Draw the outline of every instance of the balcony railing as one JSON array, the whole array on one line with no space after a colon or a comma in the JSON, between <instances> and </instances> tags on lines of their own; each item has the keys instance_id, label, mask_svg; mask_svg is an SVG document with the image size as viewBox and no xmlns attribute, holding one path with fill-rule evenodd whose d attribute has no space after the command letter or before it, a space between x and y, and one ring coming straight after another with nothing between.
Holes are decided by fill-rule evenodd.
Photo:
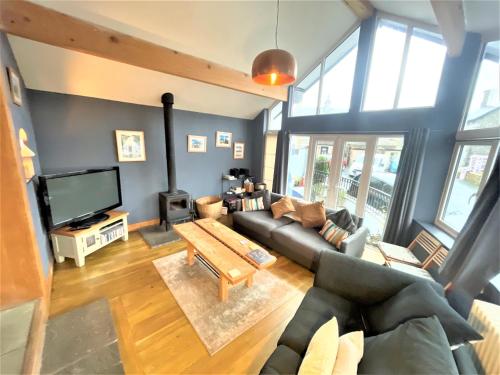
<instances>
[{"instance_id":1,"label":"balcony railing","mask_svg":"<svg viewBox=\"0 0 500 375\"><path fill-rule=\"evenodd\" d=\"M370 186L368 190L368 195L366 205L366 210L373 213L381 215L386 214L389 208L391 199L391 195L385 192ZM328 182L329 172L314 170L311 192L311 200L315 201L318 200L326 199L328 191ZM342 176L340 179L338 188L339 190L339 197L341 197L352 202L358 197L359 191L359 182L351 178Z\"/></svg>"}]
</instances>

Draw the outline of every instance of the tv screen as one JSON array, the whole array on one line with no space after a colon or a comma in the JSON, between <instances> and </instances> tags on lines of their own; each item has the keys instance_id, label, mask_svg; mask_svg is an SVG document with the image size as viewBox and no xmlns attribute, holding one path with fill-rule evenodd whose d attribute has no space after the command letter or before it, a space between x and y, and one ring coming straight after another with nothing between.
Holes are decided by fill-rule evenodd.
<instances>
[{"instance_id":1,"label":"tv screen","mask_svg":"<svg viewBox=\"0 0 500 375\"><path fill-rule=\"evenodd\" d=\"M40 186L43 196L43 200L45 204L48 228L53 229L77 220L81 220L117 207L122 205L119 172L118 167L108 168L109 169L90 170L54 175L40 176Z\"/></svg>"}]
</instances>

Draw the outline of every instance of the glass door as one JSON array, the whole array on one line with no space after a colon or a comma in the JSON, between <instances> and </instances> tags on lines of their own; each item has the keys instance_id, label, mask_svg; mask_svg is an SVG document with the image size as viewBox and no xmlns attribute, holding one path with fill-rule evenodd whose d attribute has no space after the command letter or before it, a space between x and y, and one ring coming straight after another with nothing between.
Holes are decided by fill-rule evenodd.
<instances>
[{"instance_id":1,"label":"glass door","mask_svg":"<svg viewBox=\"0 0 500 375\"><path fill-rule=\"evenodd\" d=\"M360 135L327 135L291 136L289 155L287 194L293 197L300 198L311 201L324 201L326 207L333 208L337 210L346 209L350 212L364 218L364 226L367 226L372 234L383 233L389 210L400 157L403 145L404 138L400 136Z\"/></svg>"},{"instance_id":2,"label":"glass door","mask_svg":"<svg viewBox=\"0 0 500 375\"><path fill-rule=\"evenodd\" d=\"M403 136L396 136L394 137L378 137L375 151L372 163L368 191L364 213L364 225L370 229L370 233L383 235L391 202L400 158L404 140Z\"/></svg>"},{"instance_id":3,"label":"glass door","mask_svg":"<svg viewBox=\"0 0 500 375\"><path fill-rule=\"evenodd\" d=\"M332 139L313 138L314 146L314 153L312 163L310 161L311 169L310 167L311 173L310 182L308 185L308 196L310 201L324 201L327 206L330 191L331 169L334 146L334 140Z\"/></svg>"},{"instance_id":4,"label":"glass door","mask_svg":"<svg viewBox=\"0 0 500 375\"><path fill-rule=\"evenodd\" d=\"M305 199L305 184L308 161L310 137L308 136L304 136L292 135L290 138L288 161L287 186L286 195L296 198Z\"/></svg>"},{"instance_id":5,"label":"glass door","mask_svg":"<svg viewBox=\"0 0 500 375\"><path fill-rule=\"evenodd\" d=\"M356 214L360 213L357 207L357 203L360 192L361 183L365 174L365 165L367 141L344 140L342 143L342 151L340 163L340 175L338 179L335 206L336 210L340 210L345 208L351 212Z\"/></svg>"}]
</instances>

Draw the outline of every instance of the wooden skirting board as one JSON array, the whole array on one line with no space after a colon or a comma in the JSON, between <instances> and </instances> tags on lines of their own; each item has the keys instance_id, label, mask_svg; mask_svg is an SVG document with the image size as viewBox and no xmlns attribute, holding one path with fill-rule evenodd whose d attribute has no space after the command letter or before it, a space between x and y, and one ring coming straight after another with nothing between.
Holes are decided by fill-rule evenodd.
<instances>
[{"instance_id":1,"label":"wooden skirting board","mask_svg":"<svg viewBox=\"0 0 500 375\"><path fill-rule=\"evenodd\" d=\"M130 224L128 224L128 231L130 232L139 230L141 228L154 225L157 224L159 224L159 218L155 218L150 220L136 223Z\"/></svg>"}]
</instances>

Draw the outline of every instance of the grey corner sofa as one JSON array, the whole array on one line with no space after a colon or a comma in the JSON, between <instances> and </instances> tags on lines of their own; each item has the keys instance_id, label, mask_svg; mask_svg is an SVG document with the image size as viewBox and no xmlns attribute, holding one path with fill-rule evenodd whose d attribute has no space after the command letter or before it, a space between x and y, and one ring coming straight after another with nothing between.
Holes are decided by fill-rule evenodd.
<instances>
[{"instance_id":1,"label":"grey corner sofa","mask_svg":"<svg viewBox=\"0 0 500 375\"><path fill-rule=\"evenodd\" d=\"M233 214L233 226L235 230L254 239L289 258L312 271L316 271L319 256L322 251L336 251L359 258L363 253L368 233L368 229L362 226L363 219L352 214L353 218L357 223L358 227L357 231L342 242L340 248L337 248L322 238L318 232L320 228L305 228L299 223L287 217L283 217L279 219L274 219L271 210L247 212L239 211ZM284 197L282 195L271 193L271 204ZM327 216L336 212L328 208L326 211Z\"/></svg>"},{"instance_id":2,"label":"grey corner sofa","mask_svg":"<svg viewBox=\"0 0 500 375\"><path fill-rule=\"evenodd\" d=\"M336 252L322 252L318 268L313 285L307 292L294 316L285 329L277 343L277 347L266 362L261 370L261 374L269 375L286 374L297 374L310 341L315 332L326 322L335 316L338 323L339 335L354 331L361 330L365 331L365 347L367 336L370 341L370 333L366 326L365 307L386 300L403 289L415 283L428 283L440 296L444 296L444 291L441 285L432 281L423 281L419 278L408 274ZM450 354L452 363L456 364L456 370L450 369L449 373L470 374L478 373L473 361L465 346L471 344L466 344ZM358 373L386 373L391 372L371 369L362 360L358 368ZM438 342L441 351L449 351L450 347L445 337L445 342ZM394 362L398 359L390 352L382 361ZM417 359L418 373L425 373L424 367L425 363L419 363ZM427 363L427 368L432 367L432 363Z\"/></svg>"}]
</instances>

